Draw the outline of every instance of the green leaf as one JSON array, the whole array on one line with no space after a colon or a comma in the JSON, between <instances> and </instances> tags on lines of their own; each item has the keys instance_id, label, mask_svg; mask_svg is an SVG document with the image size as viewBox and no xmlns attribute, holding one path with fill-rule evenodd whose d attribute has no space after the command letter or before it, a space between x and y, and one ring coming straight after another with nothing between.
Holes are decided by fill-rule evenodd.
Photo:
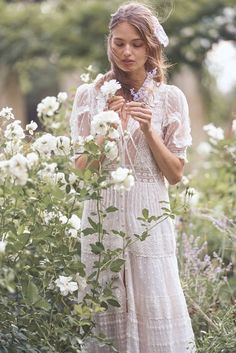
<instances>
[{"instance_id":1,"label":"green leaf","mask_svg":"<svg viewBox=\"0 0 236 353\"><path fill-rule=\"evenodd\" d=\"M118 272L120 271L122 267L125 262L125 260L123 259L119 259L121 258L117 259L111 263L110 268L112 272Z\"/></svg>"},{"instance_id":2,"label":"green leaf","mask_svg":"<svg viewBox=\"0 0 236 353\"><path fill-rule=\"evenodd\" d=\"M107 299L107 302L111 305L115 307L120 307L120 305L118 301L114 299Z\"/></svg>"},{"instance_id":3,"label":"green leaf","mask_svg":"<svg viewBox=\"0 0 236 353\"><path fill-rule=\"evenodd\" d=\"M93 253L97 255L98 254L100 254L103 250L104 252L104 247L102 243L101 242L97 242L94 244L90 244L90 246L92 250Z\"/></svg>"},{"instance_id":4,"label":"green leaf","mask_svg":"<svg viewBox=\"0 0 236 353\"><path fill-rule=\"evenodd\" d=\"M90 235L96 233L96 231L92 228L84 228L86 229L82 229L84 230L82 231L85 236Z\"/></svg>"},{"instance_id":5,"label":"green leaf","mask_svg":"<svg viewBox=\"0 0 236 353\"><path fill-rule=\"evenodd\" d=\"M96 232L98 230L98 226L96 222L95 222L89 217L88 216L88 220L90 224L93 228Z\"/></svg>"},{"instance_id":6,"label":"green leaf","mask_svg":"<svg viewBox=\"0 0 236 353\"><path fill-rule=\"evenodd\" d=\"M149 216L149 213L148 208L147 210L146 208L142 210L142 214L145 219L147 220Z\"/></svg>"},{"instance_id":7,"label":"green leaf","mask_svg":"<svg viewBox=\"0 0 236 353\"><path fill-rule=\"evenodd\" d=\"M36 285L31 281L30 280L26 286L22 286L22 290L25 297L25 300L27 304L31 305L38 301L40 298L38 289Z\"/></svg>"},{"instance_id":8,"label":"green leaf","mask_svg":"<svg viewBox=\"0 0 236 353\"><path fill-rule=\"evenodd\" d=\"M106 210L105 210L107 213L114 212L118 210L119 209L113 206L109 206L111 207L106 208Z\"/></svg>"}]
</instances>

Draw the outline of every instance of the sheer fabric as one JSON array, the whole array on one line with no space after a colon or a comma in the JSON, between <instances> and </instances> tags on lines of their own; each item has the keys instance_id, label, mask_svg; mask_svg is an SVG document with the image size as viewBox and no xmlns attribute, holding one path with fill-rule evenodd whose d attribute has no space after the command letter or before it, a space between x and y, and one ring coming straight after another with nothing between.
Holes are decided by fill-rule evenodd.
<instances>
[{"instance_id":1,"label":"sheer fabric","mask_svg":"<svg viewBox=\"0 0 236 353\"><path fill-rule=\"evenodd\" d=\"M120 308L111 308L106 312L97 316L97 322L96 333L104 333L112 339L117 350L121 353L186 353L195 352L194 338L185 300L179 278L176 256L175 232L171 219L168 218L152 229L151 236L143 242L139 241L131 245L125 253L125 265L116 281L115 293L121 304ZM120 148L121 165L133 169L136 181L134 186L129 192L117 191L112 188L102 191L104 208L113 205L120 210L111 214L105 219L104 228L109 231L117 228L126 232L132 237L134 233L141 233L142 229L137 217L141 216L143 207L149 209L151 215L159 216L162 212L160 201L169 201L168 192L164 177L155 162L144 136L139 127L139 123L130 117L127 128L129 134L128 138L121 139ZM163 140L168 149L182 159L186 159L186 149L191 144L191 140L187 102L184 95L177 87L164 84L158 84L152 80L148 83L148 96L146 100L153 112L153 126ZM89 134L91 117L104 109L106 103L102 95L95 89L94 84L86 84L78 88L75 99L71 119L72 137L75 141L78 135L85 136ZM90 244L96 240L95 236L81 237L82 254L82 260L86 265L88 272L92 272L94 257L90 250ZM89 200L84 203L84 208L82 220L82 228L89 226L87 218L97 209L93 200ZM87 348L86 353L112 353L111 348L99 347L97 342L89 342ZM107 236L105 245L110 248L122 247L122 238ZM108 170L114 169L114 164L105 160L103 167ZM112 274L107 272L103 274L102 281L106 281Z\"/></svg>"}]
</instances>

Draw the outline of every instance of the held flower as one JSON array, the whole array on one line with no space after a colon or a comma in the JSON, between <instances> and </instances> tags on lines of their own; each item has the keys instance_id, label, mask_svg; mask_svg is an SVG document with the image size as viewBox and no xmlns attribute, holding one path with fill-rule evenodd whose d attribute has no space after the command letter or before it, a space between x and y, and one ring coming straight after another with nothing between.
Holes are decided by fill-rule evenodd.
<instances>
[{"instance_id":1,"label":"held flower","mask_svg":"<svg viewBox=\"0 0 236 353\"><path fill-rule=\"evenodd\" d=\"M68 276L70 277L62 276L58 276L60 277L56 280L55 281L56 286L59 287L61 294L64 296L68 295L69 293L71 294L77 290L78 290L78 286L77 282L70 281L72 280L72 277Z\"/></svg>"},{"instance_id":2,"label":"held flower","mask_svg":"<svg viewBox=\"0 0 236 353\"><path fill-rule=\"evenodd\" d=\"M107 81L101 86L101 91L105 98L107 99L113 96L121 87L120 83L114 79Z\"/></svg>"},{"instance_id":3,"label":"held flower","mask_svg":"<svg viewBox=\"0 0 236 353\"><path fill-rule=\"evenodd\" d=\"M134 178L129 169L120 167L118 169L112 172L111 171L112 180L115 190L124 190L129 191L134 184Z\"/></svg>"}]
</instances>

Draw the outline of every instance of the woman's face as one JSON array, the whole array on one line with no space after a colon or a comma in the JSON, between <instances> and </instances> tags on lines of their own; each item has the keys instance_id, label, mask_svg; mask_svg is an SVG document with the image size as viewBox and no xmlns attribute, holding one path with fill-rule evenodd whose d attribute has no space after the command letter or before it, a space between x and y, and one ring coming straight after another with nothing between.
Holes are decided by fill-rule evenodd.
<instances>
[{"instance_id":1,"label":"woman's face","mask_svg":"<svg viewBox=\"0 0 236 353\"><path fill-rule=\"evenodd\" d=\"M122 22L114 27L112 31L111 45L111 49L114 54L114 59L117 66L123 71L129 73L135 73L139 74L145 72L145 68L144 66L147 60L147 50L145 42L141 38L139 33L135 27L126 22Z\"/></svg>"}]
</instances>

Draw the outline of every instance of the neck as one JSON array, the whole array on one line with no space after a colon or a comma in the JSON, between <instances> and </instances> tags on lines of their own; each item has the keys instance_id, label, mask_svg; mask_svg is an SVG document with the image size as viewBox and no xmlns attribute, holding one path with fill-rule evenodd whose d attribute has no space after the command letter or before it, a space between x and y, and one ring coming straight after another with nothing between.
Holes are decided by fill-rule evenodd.
<instances>
[{"instance_id":1,"label":"neck","mask_svg":"<svg viewBox=\"0 0 236 353\"><path fill-rule=\"evenodd\" d=\"M142 72L137 74L136 72L127 73L127 76L129 81L129 85L137 91L143 84L146 78L146 72L145 70Z\"/></svg>"}]
</instances>

